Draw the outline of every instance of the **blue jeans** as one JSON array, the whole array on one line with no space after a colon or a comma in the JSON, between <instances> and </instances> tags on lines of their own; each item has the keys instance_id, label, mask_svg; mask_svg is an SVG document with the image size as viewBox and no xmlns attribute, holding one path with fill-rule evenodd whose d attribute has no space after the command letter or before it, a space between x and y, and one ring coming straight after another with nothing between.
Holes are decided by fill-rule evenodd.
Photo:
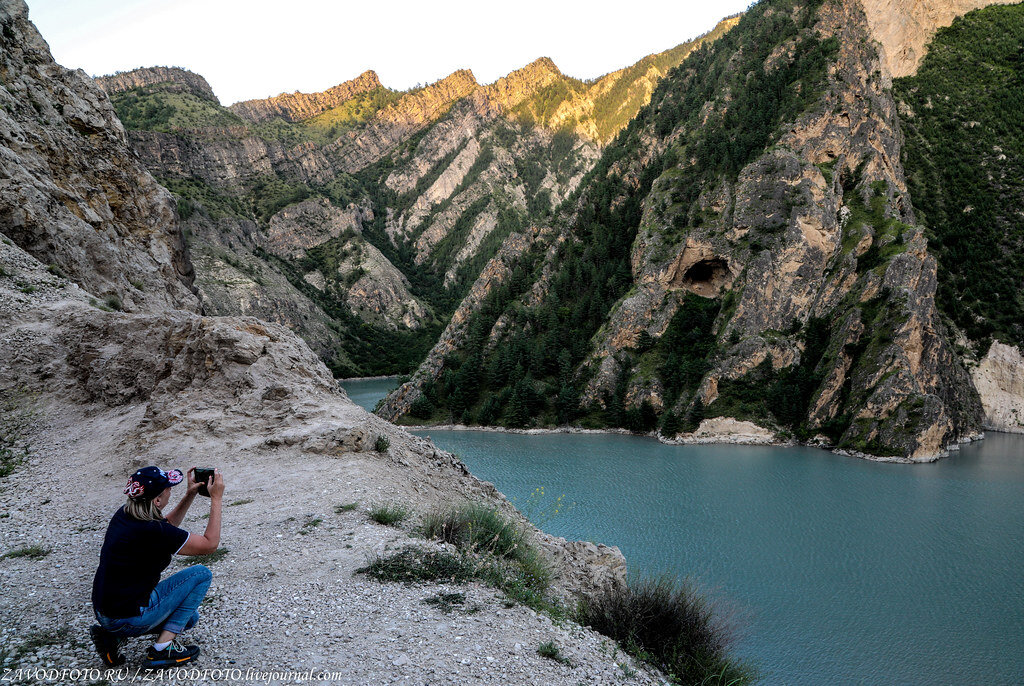
<instances>
[{"instance_id":1,"label":"blue jeans","mask_svg":"<svg viewBox=\"0 0 1024 686\"><path fill-rule=\"evenodd\" d=\"M202 565L193 565L159 582L151 594L148 606L140 608L141 614L134 617L122 618L108 618L96 612L96 617L101 626L113 633L124 636L137 636L164 631L178 634L193 627L199 621L198 608L206 594L212 578L210 570Z\"/></svg>"}]
</instances>

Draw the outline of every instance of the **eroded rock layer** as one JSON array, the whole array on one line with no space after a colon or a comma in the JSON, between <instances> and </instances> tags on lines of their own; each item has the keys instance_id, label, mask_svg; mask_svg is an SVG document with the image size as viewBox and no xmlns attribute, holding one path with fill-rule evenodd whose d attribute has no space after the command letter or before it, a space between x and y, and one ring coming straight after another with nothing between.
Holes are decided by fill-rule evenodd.
<instances>
[{"instance_id":1,"label":"eroded rock layer","mask_svg":"<svg viewBox=\"0 0 1024 686\"><path fill-rule=\"evenodd\" d=\"M0 227L5 235L56 272L66 274L112 307L147 311L166 308L198 309L198 301L191 291L192 267L178 228L173 197L153 179L132 152L124 130L103 91L81 72L68 70L54 63L44 40L29 21L27 7L20 0L0 6L0 78L0 145L6 153L0 157Z\"/></svg>"}]
</instances>

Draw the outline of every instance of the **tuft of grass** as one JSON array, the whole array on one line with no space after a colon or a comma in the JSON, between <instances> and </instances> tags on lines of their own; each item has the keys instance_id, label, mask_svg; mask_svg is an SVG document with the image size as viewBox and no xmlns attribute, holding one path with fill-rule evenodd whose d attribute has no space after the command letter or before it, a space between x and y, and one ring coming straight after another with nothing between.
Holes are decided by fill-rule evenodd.
<instances>
[{"instance_id":1,"label":"tuft of grass","mask_svg":"<svg viewBox=\"0 0 1024 686\"><path fill-rule=\"evenodd\" d=\"M370 561L368 565L357 570L357 573L362 573L381 581L416 582L447 581L457 583L463 583L475 577L477 571L474 564L464 556L444 551L430 550L413 546L407 546L398 552L387 556L379 556Z\"/></svg>"},{"instance_id":2,"label":"tuft of grass","mask_svg":"<svg viewBox=\"0 0 1024 686\"><path fill-rule=\"evenodd\" d=\"M387 453L390 446L390 439L385 435L382 434L377 436L374 446L374 450L379 453Z\"/></svg>"},{"instance_id":3,"label":"tuft of grass","mask_svg":"<svg viewBox=\"0 0 1024 686\"><path fill-rule=\"evenodd\" d=\"M104 299L104 303L106 307L113 311L122 311L123 307L122 303L119 297L114 294L110 294Z\"/></svg>"},{"instance_id":4,"label":"tuft of grass","mask_svg":"<svg viewBox=\"0 0 1024 686\"><path fill-rule=\"evenodd\" d=\"M304 523L302 527L299 531L300 535L305 535L309 533L314 529L319 526L322 522L322 518L317 517L311 519Z\"/></svg>"},{"instance_id":5,"label":"tuft of grass","mask_svg":"<svg viewBox=\"0 0 1024 686\"><path fill-rule=\"evenodd\" d=\"M568 658L561 654L560 649L554 642L549 641L539 645L536 652L542 657L567 665L571 664Z\"/></svg>"},{"instance_id":6,"label":"tuft of grass","mask_svg":"<svg viewBox=\"0 0 1024 686\"><path fill-rule=\"evenodd\" d=\"M662 670L678 684L698 684L704 686L740 686L754 682L754 674L748 666L730 657L728 652L732 642L732 633L723 621L716 616L710 603L686 582L668 576L636 582L623 589L610 591L578 606L576 620L617 641L626 652Z\"/></svg>"},{"instance_id":7,"label":"tuft of grass","mask_svg":"<svg viewBox=\"0 0 1024 686\"><path fill-rule=\"evenodd\" d=\"M466 598L465 593L458 592L448 593L443 592L422 600L426 604L436 607L444 613L449 614L457 608L462 608L465 604Z\"/></svg>"},{"instance_id":8,"label":"tuft of grass","mask_svg":"<svg viewBox=\"0 0 1024 686\"><path fill-rule=\"evenodd\" d=\"M454 507L438 510L425 516L421 528L421 533L426 537L451 543L460 549L483 557L487 562L481 566L479 576L491 585L500 589L511 599L539 611L544 611L556 617L564 615L564 609L546 596L552 580L552 570L542 552L532 543L523 527L494 508L481 503L466 503Z\"/></svg>"},{"instance_id":9,"label":"tuft of grass","mask_svg":"<svg viewBox=\"0 0 1024 686\"><path fill-rule=\"evenodd\" d=\"M230 549L220 548L219 549L210 554L186 557L186 566L189 566L197 564L209 565L218 562L228 555Z\"/></svg>"},{"instance_id":10,"label":"tuft of grass","mask_svg":"<svg viewBox=\"0 0 1024 686\"><path fill-rule=\"evenodd\" d=\"M9 551L0 556L0 559L7 558L17 558L26 557L32 559L40 559L46 556L51 552L50 548L45 547L38 545L31 545Z\"/></svg>"},{"instance_id":11,"label":"tuft of grass","mask_svg":"<svg viewBox=\"0 0 1024 686\"><path fill-rule=\"evenodd\" d=\"M412 510L408 506L397 503L386 503L375 505L370 509L369 514L370 519L379 524L391 526L396 526L406 519L412 514Z\"/></svg>"},{"instance_id":12,"label":"tuft of grass","mask_svg":"<svg viewBox=\"0 0 1024 686\"><path fill-rule=\"evenodd\" d=\"M354 502L346 504L339 504L334 507L334 513L339 514L346 512L354 511L358 506L358 502Z\"/></svg>"},{"instance_id":13,"label":"tuft of grass","mask_svg":"<svg viewBox=\"0 0 1024 686\"><path fill-rule=\"evenodd\" d=\"M424 517L422 531L426 537L441 540L455 545L460 548L468 548L476 552L484 552L511 559L517 559L522 556L528 546L526 540L526 533L520 525L507 518L495 508L479 503L466 503L459 506L436 511Z\"/></svg>"},{"instance_id":14,"label":"tuft of grass","mask_svg":"<svg viewBox=\"0 0 1024 686\"><path fill-rule=\"evenodd\" d=\"M255 499L249 498L244 499L236 500L228 504L228 506L238 506L252 503Z\"/></svg>"}]
</instances>

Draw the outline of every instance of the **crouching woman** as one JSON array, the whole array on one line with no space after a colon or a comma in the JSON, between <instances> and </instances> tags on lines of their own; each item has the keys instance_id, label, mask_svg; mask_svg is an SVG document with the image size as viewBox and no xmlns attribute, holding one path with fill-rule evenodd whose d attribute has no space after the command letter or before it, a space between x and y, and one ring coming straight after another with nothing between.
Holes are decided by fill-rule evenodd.
<instances>
[{"instance_id":1,"label":"crouching woman","mask_svg":"<svg viewBox=\"0 0 1024 686\"><path fill-rule=\"evenodd\" d=\"M224 481L218 469L206 485L211 498L209 519L203 535L191 534L179 527L202 484L195 481L195 466L188 470L185 494L174 509L165 516L161 512L170 500L171 488L184 480L181 470L164 471L152 466L135 471L124 490L129 500L113 516L107 529L93 586L92 603L98 624L91 627L92 639L101 658L108 667L125 663L119 649L127 637L154 634L158 636L147 652L144 663L149 668L161 668L190 662L200 654L198 646L184 646L174 639L199 621L198 609L211 583L211 571L204 565L192 565L161 581L160 576L175 554L200 555L212 553L218 548L221 530L221 512Z\"/></svg>"}]
</instances>

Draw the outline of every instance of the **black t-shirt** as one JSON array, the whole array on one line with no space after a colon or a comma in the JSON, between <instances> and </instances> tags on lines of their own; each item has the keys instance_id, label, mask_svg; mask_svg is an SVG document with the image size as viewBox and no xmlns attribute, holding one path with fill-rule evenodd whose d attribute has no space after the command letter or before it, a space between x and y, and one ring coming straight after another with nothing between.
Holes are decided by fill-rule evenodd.
<instances>
[{"instance_id":1,"label":"black t-shirt","mask_svg":"<svg viewBox=\"0 0 1024 686\"><path fill-rule=\"evenodd\" d=\"M92 601L95 609L102 615L113 618L133 617L140 614L140 608L147 606L152 592L158 583L162 572L185 543L189 533L165 521L140 521L127 514L122 506L113 516L108 527L100 555L100 562L94 579Z\"/></svg>"}]
</instances>

